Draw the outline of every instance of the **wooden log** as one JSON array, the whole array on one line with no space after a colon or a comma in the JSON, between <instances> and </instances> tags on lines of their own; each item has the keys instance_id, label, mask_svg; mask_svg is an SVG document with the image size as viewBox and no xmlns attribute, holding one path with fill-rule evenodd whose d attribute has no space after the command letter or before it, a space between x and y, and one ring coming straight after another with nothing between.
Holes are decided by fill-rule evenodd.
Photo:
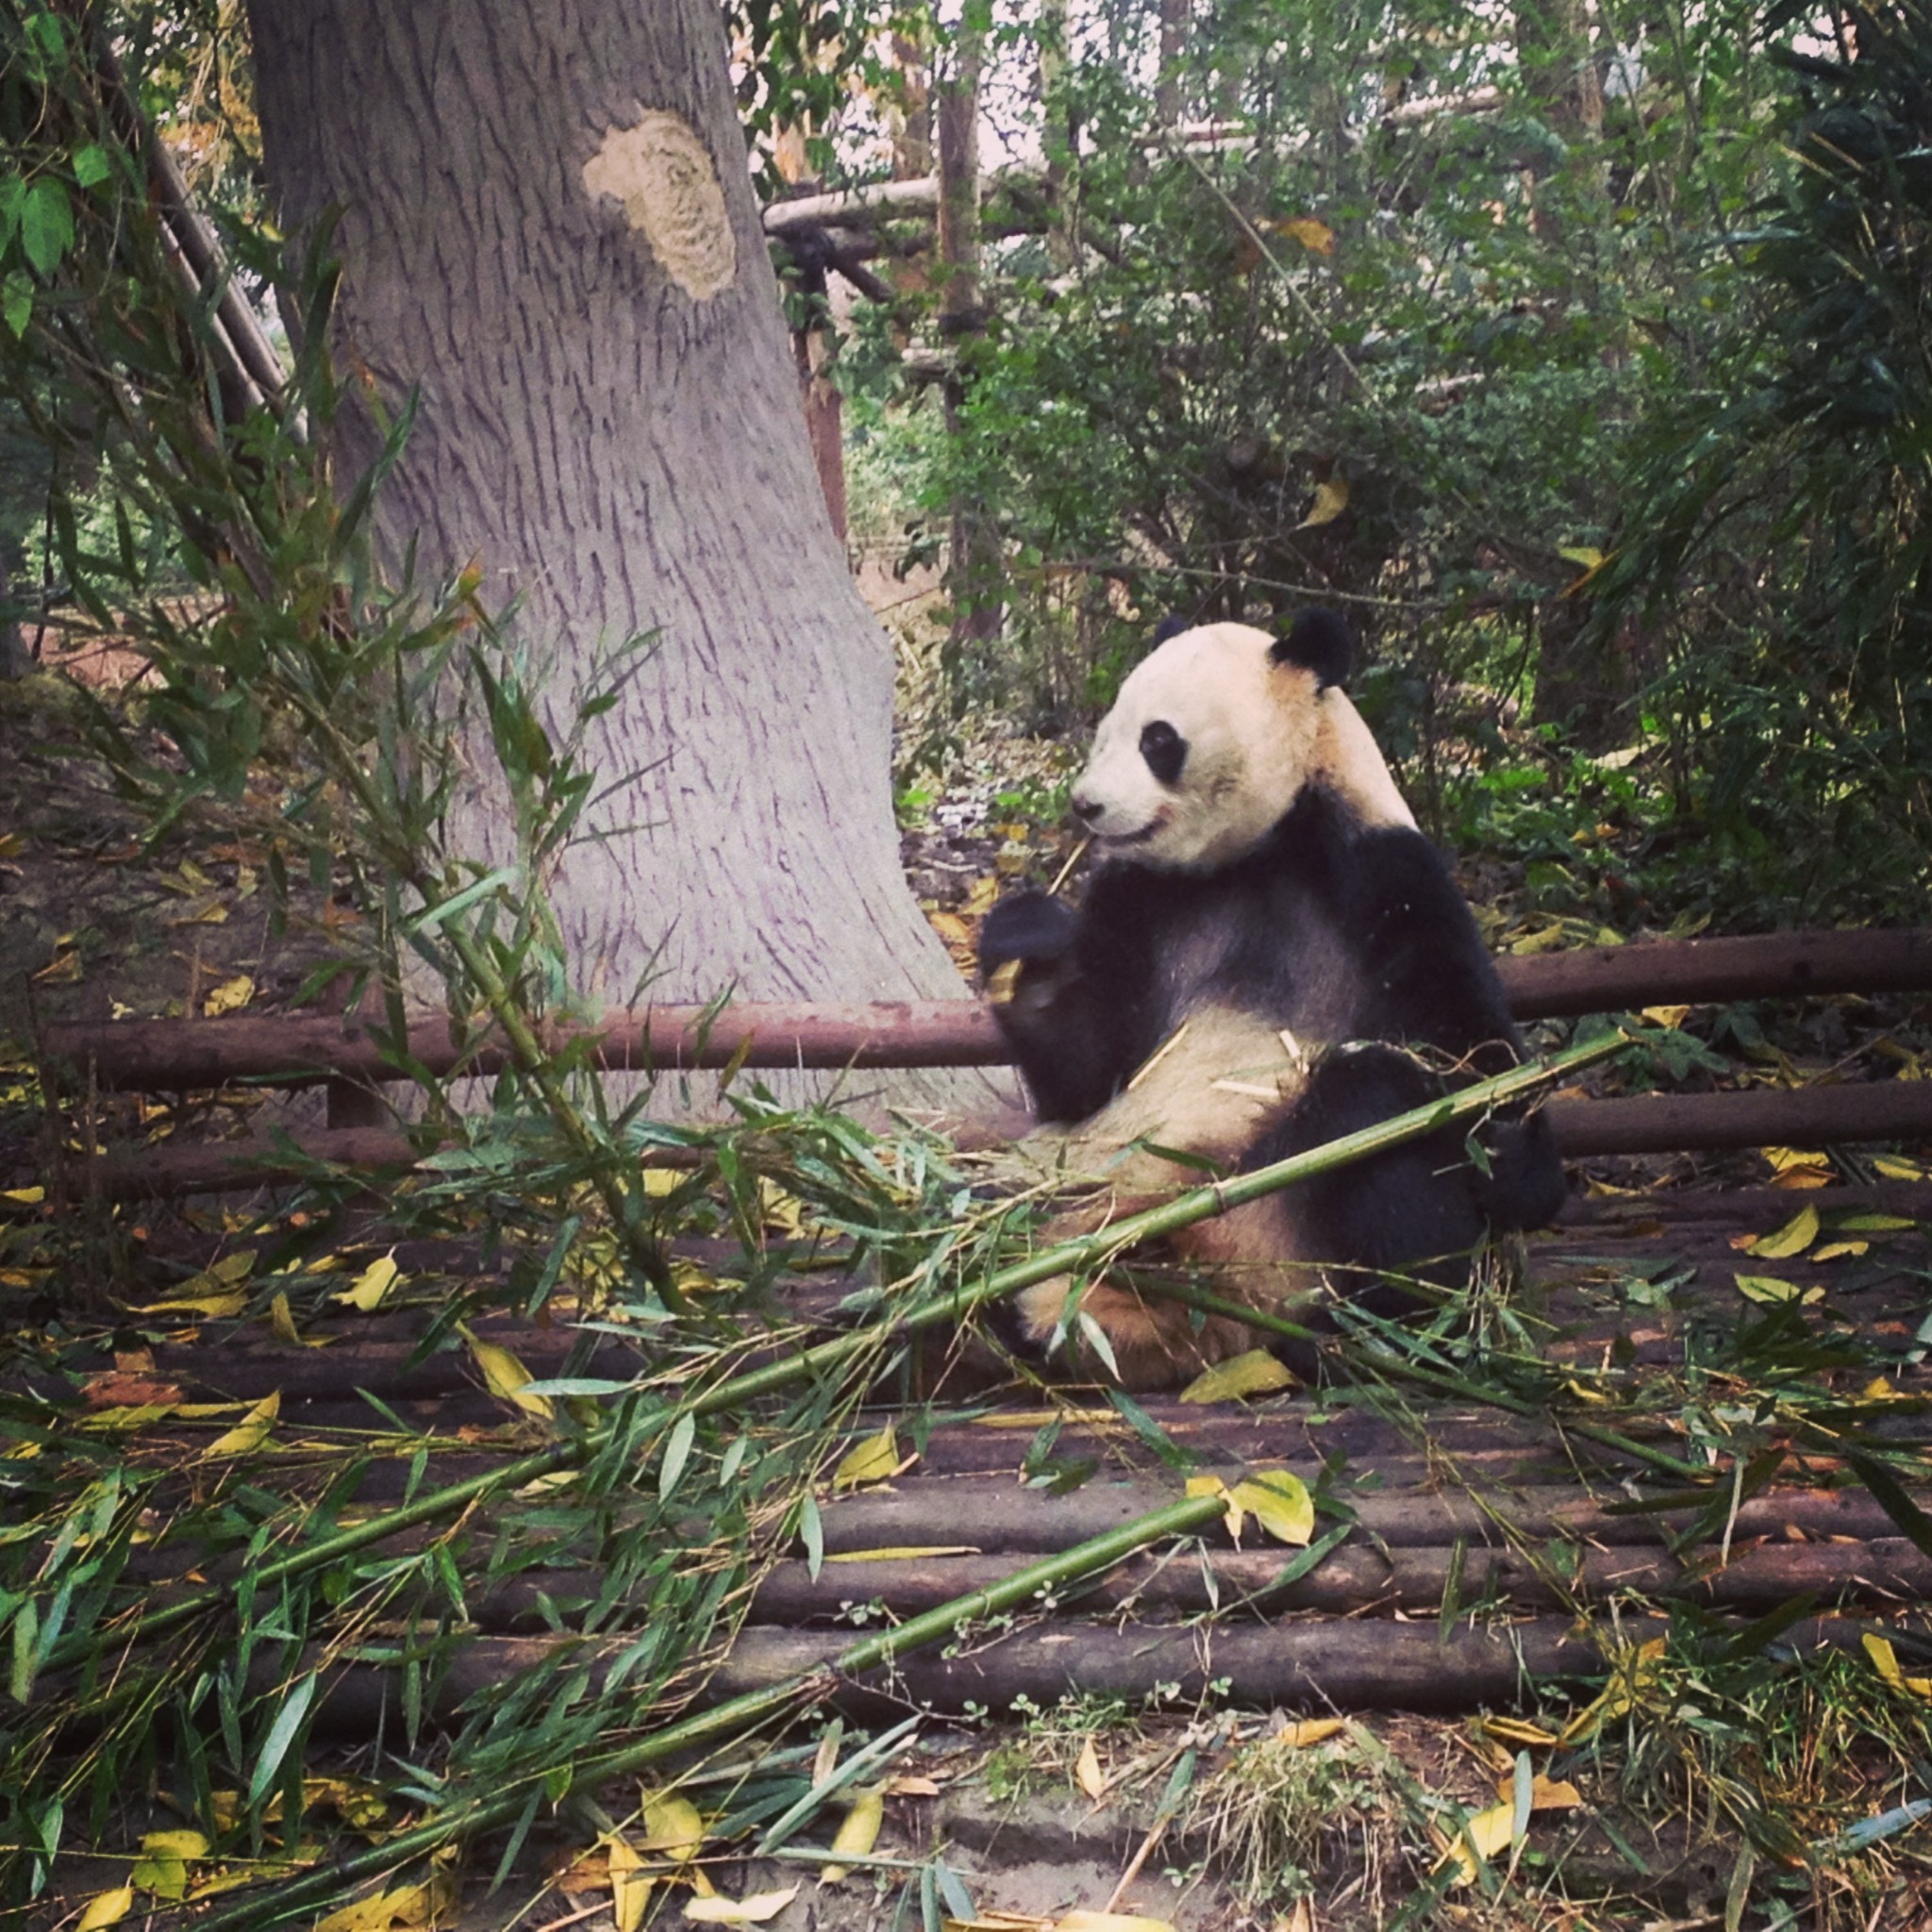
<instances>
[{"instance_id":1,"label":"wooden log","mask_svg":"<svg viewBox=\"0 0 1932 1932\"><path fill-rule=\"evenodd\" d=\"M1681 1557L1653 1546L1524 1554L1515 1549L1345 1546L1330 1554L1310 1574L1286 1585L1277 1582L1291 1553L1278 1548L1202 1552L1194 1559L1137 1556L1070 1596L1079 1611L1181 1616L1245 1606L1273 1614L1299 1610L1348 1617L1369 1612L1434 1612L1451 1593L1464 1607L1493 1599L1514 1611L1560 1609L1574 1601L1603 1602L1624 1593L1685 1600L1757 1614L1807 1592L1823 1606L1857 1601L1883 1604L1932 1595L1932 1559L1896 1536L1862 1543L1736 1543L1727 1562L1715 1548L1702 1547ZM753 1595L752 1623L792 1624L837 1621L849 1607L877 1604L895 1618L913 1615L1000 1581L1027 1558L1005 1555L825 1563L814 1578L804 1561L782 1562L765 1574ZM538 1619L535 1579L504 1595L496 1610ZM551 1591L558 1601L595 1596L596 1576L586 1574L570 1592Z\"/></svg>"},{"instance_id":2,"label":"wooden log","mask_svg":"<svg viewBox=\"0 0 1932 1932\"><path fill-rule=\"evenodd\" d=\"M1644 1153L1906 1140L1932 1135L1932 1081L1891 1080L1846 1085L1551 1102L1546 1110L1559 1151L1568 1158Z\"/></svg>"},{"instance_id":3,"label":"wooden log","mask_svg":"<svg viewBox=\"0 0 1932 1932\"><path fill-rule=\"evenodd\" d=\"M968 1545L984 1552L1047 1554L1132 1522L1171 1492L1155 1481L1091 1482L1063 1496L1016 1486L1009 1477L921 1479L914 1474L891 1489L841 1498L821 1511L826 1555L942 1544ZM1474 1545L1507 1546L1511 1538L1624 1547L1657 1543L1691 1524L1691 1511L1641 1512L1579 1494L1574 1482L1487 1491L1391 1489L1358 1492L1351 1500L1365 1539L1394 1548L1447 1546L1463 1538ZM1897 1534L1889 1517L1863 1489L1825 1490L1779 1489L1742 1501L1731 1530L1738 1543L1796 1530L1807 1538L1884 1539ZM1312 1478L1320 1457L1276 1453L1273 1465L1296 1467ZM1271 1412L1279 1442L1300 1420L1294 1410ZM1921 1496L1921 1507L1932 1511L1932 1496Z\"/></svg>"},{"instance_id":4,"label":"wooden log","mask_svg":"<svg viewBox=\"0 0 1932 1932\"><path fill-rule=\"evenodd\" d=\"M1607 1674L1603 1656L1568 1617L1548 1617L1440 1632L1435 1624L1373 1619L1113 1628L1050 1621L953 1657L920 1652L864 1680L845 1680L832 1692L834 1706L860 1719L917 1707L955 1714L974 1706L1004 1710L1022 1695L1049 1709L1065 1695L1118 1695L1138 1707L1158 1684L1183 1708L1208 1696L1240 1707L1448 1713L1535 1704L1554 1681L1588 1683ZM634 1637L548 1636L469 1638L424 1678L426 1715L452 1718L464 1703L565 1649L597 1674L633 1647ZM764 1626L743 1629L701 1693L708 1704L759 1690L824 1667L852 1644L852 1632L802 1632ZM311 1648L292 1669L323 1673L314 1721L318 1735L368 1738L400 1710L401 1674ZM1799 1653L1857 1648L1872 1622L1845 1615L1800 1620L1780 1640ZM249 1679L264 1692L288 1681L289 1661L264 1657ZM1657 1619L1633 1619L1620 1625L1619 1639L1632 1645L1665 1632Z\"/></svg>"},{"instance_id":5,"label":"wooden log","mask_svg":"<svg viewBox=\"0 0 1932 1932\"><path fill-rule=\"evenodd\" d=\"M1676 1001L1932 990L1932 930L1812 932L1639 944L1499 960L1498 969L1519 1018L1557 1017ZM963 1000L849 1005L742 1005L717 1011L687 1006L615 1013L594 1026L558 1026L549 1035L553 1046L587 1037L597 1041L596 1063L611 1070L722 1066L742 1054L748 1067L926 1067L1003 1064L1010 1058L990 1011L975 1001ZM335 1076L377 1081L400 1078L367 1023L358 1018L239 1015L216 1021L158 1020L48 1026L42 1038L47 1059L92 1071L99 1091L192 1091L252 1079L298 1086ZM504 1064L500 1044L456 1041L446 1016L421 1014L409 1023L408 1052L433 1073L491 1072Z\"/></svg>"},{"instance_id":6,"label":"wooden log","mask_svg":"<svg viewBox=\"0 0 1932 1932\"><path fill-rule=\"evenodd\" d=\"M1498 971L1518 1018L1557 1018L1667 1004L1932 991L1932 928L1889 930L1795 931L1752 936L1649 941L1497 959Z\"/></svg>"},{"instance_id":7,"label":"wooden log","mask_svg":"<svg viewBox=\"0 0 1932 1932\"><path fill-rule=\"evenodd\" d=\"M1570 1159L1644 1153L1907 1140L1932 1137L1932 1082L1891 1080L1824 1087L1550 1102L1547 1110L1560 1153ZM412 1169L418 1157L408 1135L378 1128L325 1129L276 1139L112 1153L76 1165L89 1191L103 1200L127 1200L244 1190L279 1181L306 1163L365 1170ZM678 1165L679 1149L653 1152L649 1165Z\"/></svg>"},{"instance_id":8,"label":"wooden log","mask_svg":"<svg viewBox=\"0 0 1932 1932\"><path fill-rule=\"evenodd\" d=\"M1285 1549L1203 1550L1189 1557L1139 1555L1064 1596L1062 1607L1081 1616L1132 1614L1165 1619L1211 1613L1435 1614L1452 1593L1461 1607L1505 1605L1512 1614L1560 1610L1577 1602L1601 1603L1627 1594L1687 1601L1744 1614L1761 1614L1804 1593L1824 1607L1862 1603L1878 1607L1932 1596L1932 1560L1901 1538L1868 1542L1735 1544L1726 1561L1719 1548L1701 1547L1680 1557L1656 1546L1524 1553L1517 1550L1343 1546L1306 1576L1285 1584L1278 1580L1293 1553ZM1001 1582L1031 1558L1015 1552L825 1563L815 1578L805 1561L781 1562L764 1574L754 1591L748 1621L757 1625L849 1624L855 1607L904 1619ZM507 1583L471 1607L481 1629L535 1632L548 1626L547 1605L569 1618L573 1604L600 1602L601 1573L585 1570L531 1573Z\"/></svg>"},{"instance_id":9,"label":"wooden log","mask_svg":"<svg viewBox=\"0 0 1932 1932\"><path fill-rule=\"evenodd\" d=\"M597 1026L555 1026L546 1031L553 1048L587 1039L596 1041L595 1063L608 1072L721 1067L734 1061L755 1068L912 1068L1004 1064L1010 1058L990 1011L974 1001L952 1000L850 1005L760 1005L713 1010L687 1006L618 1013ZM240 1015L215 1021L144 1020L100 1025L66 1024L45 1028L42 1046L48 1062L92 1071L98 1091L203 1091L251 1080L284 1086L310 1085L335 1077L382 1082L407 1077L391 1061L370 1023L358 1017ZM445 1016L423 1013L410 1017L408 1054L435 1075L494 1073L506 1063L500 1041L456 1038Z\"/></svg>"},{"instance_id":10,"label":"wooden log","mask_svg":"<svg viewBox=\"0 0 1932 1932\"><path fill-rule=\"evenodd\" d=\"M1769 1185L1716 1191L1686 1186L1648 1191L1640 1195L1571 1196L1556 1224L1558 1229L1615 1235L1624 1224L1661 1224L1674 1234L1689 1231L1701 1224L1721 1224L1739 1230L1760 1231L1783 1224L1800 1206L1810 1205L1823 1216L1843 1213L1885 1213L1918 1219L1932 1219L1932 1181L1885 1181L1870 1184L1833 1185L1821 1189L1790 1190Z\"/></svg>"}]
</instances>

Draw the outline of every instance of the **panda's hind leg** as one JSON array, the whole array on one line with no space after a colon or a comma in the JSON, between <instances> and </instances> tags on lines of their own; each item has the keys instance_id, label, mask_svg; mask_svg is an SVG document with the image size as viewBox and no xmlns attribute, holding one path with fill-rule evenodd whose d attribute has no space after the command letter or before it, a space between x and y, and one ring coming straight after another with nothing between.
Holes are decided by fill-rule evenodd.
<instances>
[{"instance_id":1,"label":"panda's hind leg","mask_svg":"<svg viewBox=\"0 0 1932 1932\"><path fill-rule=\"evenodd\" d=\"M1415 1301L1391 1275L1450 1286L1466 1279L1470 1259L1487 1232L1471 1166L1457 1130L1448 1128L1285 1190L1271 1202L1254 1204L1274 1213L1297 1256L1338 1271L1330 1277L1341 1297L1381 1313L1404 1313ZM1332 1051L1317 1062L1296 1105L1254 1142L1241 1165L1248 1171L1306 1152L1427 1103L1441 1091L1436 1077L1407 1055L1393 1047L1371 1045Z\"/></svg>"},{"instance_id":2,"label":"panda's hind leg","mask_svg":"<svg viewBox=\"0 0 1932 1932\"><path fill-rule=\"evenodd\" d=\"M1152 1391L1183 1385L1208 1367L1261 1344L1256 1332L1241 1323L1217 1316L1201 1319L1184 1305L1157 1298L1145 1299L1129 1289L1105 1280L1091 1283L1080 1292L1077 1312L1097 1326L1112 1359L1110 1371L1083 1323L1069 1320L1068 1304L1074 1291L1072 1276L1057 1276L1021 1291L1008 1306L1019 1332L1015 1338L1023 1354L1041 1358L1062 1347L1074 1361L1130 1391Z\"/></svg>"}]
</instances>

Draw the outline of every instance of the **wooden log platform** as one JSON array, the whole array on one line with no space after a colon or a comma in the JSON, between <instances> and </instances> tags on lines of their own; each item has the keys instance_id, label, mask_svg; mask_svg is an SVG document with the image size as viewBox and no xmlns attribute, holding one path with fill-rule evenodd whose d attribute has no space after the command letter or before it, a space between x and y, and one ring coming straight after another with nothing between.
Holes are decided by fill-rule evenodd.
<instances>
[{"instance_id":1,"label":"wooden log platform","mask_svg":"<svg viewBox=\"0 0 1932 1932\"><path fill-rule=\"evenodd\" d=\"M710 1691L752 1690L836 1657L861 1628L948 1602L1173 1500L1186 1470L1234 1480L1256 1469L1290 1469L1318 1496L1318 1535L1340 1534L1320 1559L1217 1524L1185 1543L1152 1549L951 1647L837 1692L842 1706L864 1715L913 1702L944 1711L1075 1691L1140 1698L1158 1683L1187 1699L1218 1683L1236 1701L1297 1707L1445 1709L1533 1703L1541 1684L1603 1674L1587 1621L1632 1634L1672 1602L1742 1624L1805 1598L1814 1615L1780 1641L1848 1646L1932 1601L1932 1561L1824 1434L1790 1434L1775 1470L1740 1490L1738 1463L1700 1450L1670 1406L1620 1428L1687 1473L1674 1475L1593 1428L1592 1381L1641 1372L1690 1391L1765 1308L1739 1291L1738 1274L1782 1276L1794 1291L1789 1316L1816 1337L1875 1338L1888 1353L1890 1395L1858 1423L1860 1441L1893 1454L1919 1509L1932 1511L1932 1384L1918 1343L1931 1246L1919 1221L1866 1232L1867 1253L1760 1261L1738 1246L1810 1205L1825 1223L1932 1201L1922 1188L1648 1195L1578 1204L1566 1225L1537 1239L1516 1312L1560 1378L1544 1408L1529 1413L1403 1387L1355 1385L1207 1406L1148 1395L1130 1418L1094 1389L998 1392L956 1404L921 1434L917 1458L888 1485L821 1494L821 1560L795 1544L769 1548L745 1600L745 1622ZM426 1312L332 1318L291 1348L254 1324L204 1322L193 1339L157 1345L142 1373L143 1401L281 1398L279 1431L292 1441L390 1431L361 1474L357 1508L390 1506L422 1486L425 1447L436 1483L453 1482L529 1449L528 1423L486 1391L468 1345L454 1336L425 1346ZM608 1603L596 1563L556 1559L471 1600L471 1629L435 1680L436 1708L448 1710L560 1641L615 1658L649 1607ZM319 1724L362 1735L395 1693L393 1673L331 1662ZM576 1339L566 1322L548 1327L495 1317L475 1324L540 1376L558 1371ZM137 1553L132 1569L158 1593L223 1581L222 1567L167 1548ZM575 1371L618 1381L647 1369L641 1348L607 1333ZM1064 1493L1024 1476L1028 1450L1051 1423L1055 1464L1079 1477ZM462 1533L498 1537L516 1504L482 1509ZM251 1471L251 1481L324 1485L293 1469ZM896 1419L890 1402L852 1424L858 1436ZM594 1640L565 1633L596 1606ZM1856 1397L1873 1372L1864 1362L1841 1392Z\"/></svg>"}]
</instances>

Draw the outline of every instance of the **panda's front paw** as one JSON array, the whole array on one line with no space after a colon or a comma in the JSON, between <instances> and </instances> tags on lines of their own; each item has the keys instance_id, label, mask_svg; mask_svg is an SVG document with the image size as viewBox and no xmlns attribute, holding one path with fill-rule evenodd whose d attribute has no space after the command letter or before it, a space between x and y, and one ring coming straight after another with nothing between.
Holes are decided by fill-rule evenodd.
<instances>
[{"instance_id":1,"label":"panda's front paw","mask_svg":"<svg viewBox=\"0 0 1932 1932\"><path fill-rule=\"evenodd\" d=\"M988 914L980 929L978 953L982 977L990 977L1001 965L1013 961L1028 964L1048 964L1061 959L1073 946L1078 917L1070 908L1040 891L1026 891L1000 901Z\"/></svg>"}]
</instances>

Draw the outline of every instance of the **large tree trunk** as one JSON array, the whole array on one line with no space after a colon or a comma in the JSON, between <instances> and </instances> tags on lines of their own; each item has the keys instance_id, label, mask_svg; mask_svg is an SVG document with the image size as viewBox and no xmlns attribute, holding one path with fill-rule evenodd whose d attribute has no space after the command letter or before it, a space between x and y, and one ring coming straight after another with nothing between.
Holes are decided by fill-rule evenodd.
<instances>
[{"instance_id":1,"label":"large tree trunk","mask_svg":"<svg viewBox=\"0 0 1932 1932\"><path fill-rule=\"evenodd\" d=\"M724 24L716 0L568 0L535 9L518 0L315 0L300 7L251 0L260 113L270 176L286 224L298 230L339 203L344 275L336 342L345 366L365 365L392 403L419 385L422 415L379 509L391 553L415 539L429 571L479 557L491 592L525 598L518 627L548 663L548 690L561 717L601 644L654 630L656 653L589 741L605 774L649 769L602 817L635 831L574 851L554 893L583 990L611 1002L629 999L648 969L652 996L856 999L957 993L959 982L903 884L890 805L891 652L852 586L817 483L729 89Z\"/></svg>"}]
</instances>

